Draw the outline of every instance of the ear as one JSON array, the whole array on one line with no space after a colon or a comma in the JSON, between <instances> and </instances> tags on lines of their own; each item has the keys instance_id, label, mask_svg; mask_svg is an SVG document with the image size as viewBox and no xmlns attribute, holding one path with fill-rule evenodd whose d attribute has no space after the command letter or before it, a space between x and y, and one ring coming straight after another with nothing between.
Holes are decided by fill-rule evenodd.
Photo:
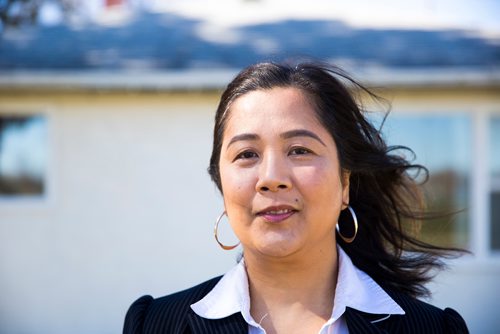
<instances>
[{"instance_id":1,"label":"ear","mask_svg":"<svg viewBox=\"0 0 500 334\"><path fill-rule=\"evenodd\" d=\"M350 176L351 172L349 170L343 169L341 171L342 197L342 210L346 209L349 204Z\"/></svg>"}]
</instances>

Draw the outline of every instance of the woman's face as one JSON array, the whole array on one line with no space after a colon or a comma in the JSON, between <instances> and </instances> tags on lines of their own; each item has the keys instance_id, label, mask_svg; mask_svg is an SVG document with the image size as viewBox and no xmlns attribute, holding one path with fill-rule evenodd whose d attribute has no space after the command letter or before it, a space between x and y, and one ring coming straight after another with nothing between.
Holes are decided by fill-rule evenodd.
<instances>
[{"instance_id":1,"label":"woman's face","mask_svg":"<svg viewBox=\"0 0 500 334\"><path fill-rule=\"evenodd\" d=\"M335 226L341 209L345 208L348 201L348 175L341 173L335 142L329 133L318 121L314 109L302 92L295 88L275 88L268 90L261 90L250 92L238 98L232 103L223 138L220 162L220 173L225 207L232 227L243 246L246 255L250 253L277 257L283 257L312 252L330 251L335 245Z\"/></svg>"}]
</instances>

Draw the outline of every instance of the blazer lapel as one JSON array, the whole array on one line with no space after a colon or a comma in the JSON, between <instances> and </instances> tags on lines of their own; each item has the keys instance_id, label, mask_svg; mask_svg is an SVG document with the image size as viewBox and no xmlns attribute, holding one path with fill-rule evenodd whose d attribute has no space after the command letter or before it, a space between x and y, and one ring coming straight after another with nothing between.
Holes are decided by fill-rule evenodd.
<instances>
[{"instance_id":1,"label":"blazer lapel","mask_svg":"<svg viewBox=\"0 0 500 334\"><path fill-rule=\"evenodd\" d=\"M207 319L199 316L192 311L187 314L188 325L191 331L187 333L198 334L248 334L248 326L247 324L241 315L241 313L236 313L228 317L220 319Z\"/></svg>"},{"instance_id":2,"label":"blazer lapel","mask_svg":"<svg viewBox=\"0 0 500 334\"><path fill-rule=\"evenodd\" d=\"M379 327L375 324L370 321L374 320L381 317L378 314L377 317L373 317L373 315L367 314L348 307L344 313L347 326L350 334L380 334L387 333L387 331Z\"/></svg>"}]
</instances>

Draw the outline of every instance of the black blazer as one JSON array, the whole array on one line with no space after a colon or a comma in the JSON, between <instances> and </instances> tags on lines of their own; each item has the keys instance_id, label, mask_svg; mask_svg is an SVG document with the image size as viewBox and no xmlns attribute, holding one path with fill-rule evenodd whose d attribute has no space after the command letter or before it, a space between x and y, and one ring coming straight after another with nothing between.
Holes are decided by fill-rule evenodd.
<instances>
[{"instance_id":1,"label":"black blazer","mask_svg":"<svg viewBox=\"0 0 500 334\"><path fill-rule=\"evenodd\" d=\"M239 312L223 319L211 320L200 317L189 306L198 301L211 291L221 277L217 277L192 288L163 297L155 299L150 296L144 296L135 301L130 307L126 315L123 332L125 334L158 334L162 333L175 334L248 334L248 325ZM454 310L450 308L443 310L404 294L391 291L386 291L403 309L406 315L391 315L388 319L372 323L371 321L380 319L380 315L367 314L348 307L344 315L350 334L391 333L423 333L427 334L440 333L469 333L462 317Z\"/></svg>"}]
</instances>

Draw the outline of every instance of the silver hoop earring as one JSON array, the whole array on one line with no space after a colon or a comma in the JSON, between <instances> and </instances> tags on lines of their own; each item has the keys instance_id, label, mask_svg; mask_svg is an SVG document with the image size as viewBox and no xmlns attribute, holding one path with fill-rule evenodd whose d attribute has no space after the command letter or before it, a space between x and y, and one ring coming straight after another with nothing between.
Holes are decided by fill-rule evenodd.
<instances>
[{"instance_id":1,"label":"silver hoop earring","mask_svg":"<svg viewBox=\"0 0 500 334\"><path fill-rule=\"evenodd\" d=\"M240 242L234 245L228 246L221 243L218 238L218 227L219 223L226 213L226 211L224 211L217 219L215 224L214 231L214 236L217 242L222 249L227 250L231 250L237 247L240 243Z\"/></svg>"},{"instance_id":2,"label":"silver hoop earring","mask_svg":"<svg viewBox=\"0 0 500 334\"><path fill-rule=\"evenodd\" d=\"M348 209L351 215L354 227L354 231L353 236L349 237L344 236L340 231L339 225L340 223L340 215L339 217L339 221L336 226L336 229L340 237L347 243L352 243L355 239L357 235L358 231L358 224L357 217L353 209L348 205L346 209L347 209ZM341 216L342 216L345 209L341 211Z\"/></svg>"}]
</instances>

